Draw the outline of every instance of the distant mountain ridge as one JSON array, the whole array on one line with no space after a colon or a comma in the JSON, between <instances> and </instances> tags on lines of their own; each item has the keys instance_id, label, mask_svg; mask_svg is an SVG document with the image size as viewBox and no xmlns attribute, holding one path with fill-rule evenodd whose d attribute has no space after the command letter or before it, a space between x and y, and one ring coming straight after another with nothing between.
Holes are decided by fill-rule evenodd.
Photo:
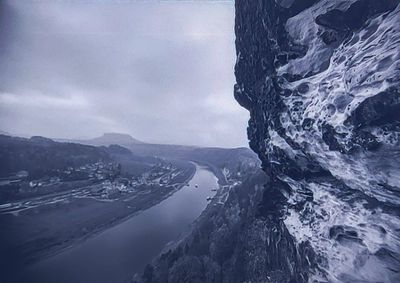
<instances>
[{"instance_id":1,"label":"distant mountain ridge","mask_svg":"<svg viewBox=\"0 0 400 283\"><path fill-rule=\"evenodd\" d=\"M238 164L249 164L252 166L260 162L256 154L248 148L231 148L205 147L182 145L144 143L127 134L111 133L106 133L101 136L96 138L84 140L52 139L39 136L34 136L29 139L19 138L15 137L14 140L26 140L38 145L50 147L63 145L68 149L68 145L75 146L83 145L89 148L95 147L100 151L114 156L129 155L130 157L135 156L135 161L144 160L148 160L149 157L166 159L171 160L180 160L196 162L208 166L216 175L221 174L220 170L224 168L234 170ZM219 176L221 180L224 176Z\"/></svg>"},{"instance_id":2,"label":"distant mountain ridge","mask_svg":"<svg viewBox=\"0 0 400 283\"><path fill-rule=\"evenodd\" d=\"M0 177L5 177L20 170L24 170L29 172L30 177L37 178L48 175L55 170L70 167L77 167L86 164L100 161L104 161L108 162L112 160L106 148L97 147L93 146L74 143L64 143L56 142L51 139L39 136L35 136L29 139L20 137L15 137L4 135L0 135L0 157L1 161L0 172Z\"/></svg>"},{"instance_id":3,"label":"distant mountain ridge","mask_svg":"<svg viewBox=\"0 0 400 283\"><path fill-rule=\"evenodd\" d=\"M63 142L75 143L94 146L107 146L116 145L127 149L135 155L145 157L154 156L169 159L175 159L197 161L197 162L214 164L218 163L217 160L231 160L227 163L234 163L233 160L239 161L237 159L243 160L252 160L258 163L258 159L255 153L248 148L230 148L208 147L203 147L186 145L164 144L146 143L138 140L127 134L111 133L105 133L101 137L85 140L65 140L55 139L56 141ZM222 168L224 164L217 164Z\"/></svg>"}]
</instances>

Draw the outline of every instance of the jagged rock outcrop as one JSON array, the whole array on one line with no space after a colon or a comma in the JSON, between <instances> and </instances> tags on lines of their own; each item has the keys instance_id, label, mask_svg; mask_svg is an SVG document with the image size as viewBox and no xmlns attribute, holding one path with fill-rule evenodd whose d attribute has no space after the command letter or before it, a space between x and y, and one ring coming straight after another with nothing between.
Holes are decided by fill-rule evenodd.
<instances>
[{"instance_id":1,"label":"jagged rock outcrop","mask_svg":"<svg viewBox=\"0 0 400 283\"><path fill-rule=\"evenodd\" d=\"M400 6L397 0L236 0L236 45L237 51L235 99L250 112L248 135L251 147L261 159L266 178L258 178L248 171L243 183L230 191L223 205L207 209L188 237L146 269L142 282L400 282L400 81Z\"/></svg>"},{"instance_id":2,"label":"jagged rock outcrop","mask_svg":"<svg viewBox=\"0 0 400 283\"><path fill-rule=\"evenodd\" d=\"M400 140L400 6L397 0L258 0L236 0L236 42L237 52L235 97L239 103L250 111L248 134L251 147L262 161L264 170L271 180L267 185L257 213L259 219L268 219L265 223L274 227L294 249L280 249L278 256L266 245L267 255L276 259L275 265L267 261L264 276L266 282L400 282ZM306 257L305 261L296 260ZM280 273L286 276L276 277Z\"/></svg>"}]
</instances>

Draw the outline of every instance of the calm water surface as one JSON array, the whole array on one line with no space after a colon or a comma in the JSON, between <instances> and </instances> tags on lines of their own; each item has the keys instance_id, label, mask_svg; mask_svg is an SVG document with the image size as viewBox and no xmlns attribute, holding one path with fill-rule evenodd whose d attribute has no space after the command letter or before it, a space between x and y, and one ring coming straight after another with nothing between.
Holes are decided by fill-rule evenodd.
<instances>
[{"instance_id":1,"label":"calm water surface","mask_svg":"<svg viewBox=\"0 0 400 283\"><path fill-rule=\"evenodd\" d=\"M177 239L201 213L207 205L207 197L215 195L211 190L217 188L217 179L212 173L203 167L197 166L197 170L188 187L186 186L159 204L148 209L122 223L117 225L86 241L53 257L42 261L30 267L23 276L22 282L59 283L108 283L123 282L132 277L136 272L141 273L144 267L148 263L163 250L168 243Z\"/></svg>"}]
</instances>

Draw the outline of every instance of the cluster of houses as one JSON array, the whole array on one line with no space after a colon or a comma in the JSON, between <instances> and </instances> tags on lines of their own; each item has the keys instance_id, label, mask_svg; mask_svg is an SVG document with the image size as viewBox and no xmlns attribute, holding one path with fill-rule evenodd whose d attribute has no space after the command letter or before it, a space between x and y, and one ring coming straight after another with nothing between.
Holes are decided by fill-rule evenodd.
<instances>
[{"instance_id":1,"label":"cluster of houses","mask_svg":"<svg viewBox=\"0 0 400 283\"><path fill-rule=\"evenodd\" d=\"M62 169L55 169L47 175L40 178L34 178L26 171L21 171L4 178L0 178L0 189L3 185L4 191L25 193L41 191L45 192L52 189L52 186L60 185L66 182L82 180L92 181L92 185L89 185L88 192L92 197L103 199L115 199L124 194L134 193L142 185L150 186L154 185L162 187L165 186L176 185L174 180L181 172L179 169L168 163L161 163L153 166L151 169L137 177L125 177L121 176L121 166L115 163L99 162L82 165L78 167L69 167Z\"/></svg>"},{"instance_id":2,"label":"cluster of houses","mask_svg":"<svg viewBox=\"0 0 400 283\"><path fill-rule=\"evenodd\" d=\"M40 178L30 178L29 172L24 170L19 171L6 177L0 178L0 187L3 186L23 185L24 187L35 188L54 185L67 181L82 180L88 180L99 181L114 178L119 174L120 168L118 164L100 161L95 163L83 165L75 168L73 167L68 167L64 169L58 169L51 172L48 176L44 176Z\"/></svg>"},{"instance_id":3,"label":"cluster of houses","mask_svg":"<svg viewBox=\"0 0 400 283\"><path fill-rule=\"evenodd\" d=\"M100 185L93 186L91 191L91 195L103 199L113 199L118 198L122 194L130 193L134 193L140 185L156 185L161 186L171 185L175 177L180 174L180 170L176 168L169 164L164 165L158 164L149 171L143 173L140 177L125 178L120 176L112 179L108 179L103 181Z\"/></svg>"},{"instance_id":4,"label":"cluster of houses","mask_svg":"<svg viewBox=\"0 0 400 283\"><path fill-rule=\"evenodd\" d=\"M181 174L180 170L172 165L172 164L167 163L169 164L158 164L151 169L150 171L143 173L140 177L132 179L132 183L138 185L144 184L149 185L161 185L159 186L169 185L177 175Z\"/></svg>"},{"instance_id":5,"label":"cluster of houses","mask_svg":"<svg viewBox=\"0 0 400 283\"><path fill-rule=\"evenodd\" d=\"M110 162L102 162L100 161L95 163L82 165L82 166L74 168L75 167L69 167L61 171L62 175L63 175L69 179L74 176L85 176L89 179L96 180L105 180L111 177L114 177L119 174L120 169L120 165Z\"/></svg>"}]
</instances>

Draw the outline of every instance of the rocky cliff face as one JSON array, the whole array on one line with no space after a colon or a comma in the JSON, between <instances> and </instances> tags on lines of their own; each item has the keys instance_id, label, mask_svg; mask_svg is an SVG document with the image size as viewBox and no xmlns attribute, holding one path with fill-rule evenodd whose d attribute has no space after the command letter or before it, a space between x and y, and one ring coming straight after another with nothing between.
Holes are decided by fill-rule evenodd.
<instances>
[{"instance_id":1,"label":"rocky cliff face","mask_svg":"<svg viewBox=\"0 0 400 283\"><path fill-rule=\"evenodd\" d=\"M274 282L400 282L400 3L396 0L236 0L236 41L237 53L235 99L251 112L248 133L251 148L259 155L265 175L260 175L255 168L245 171L235 183L239 184L218 192L225 197L216 206L210 205L195 225L193 231L173 249L163 255L147 268L141 282Z\"/></svg>"},{"instance_id":2,"label":"rocky cliff face","mask_svg":"<svg viewBox=\"0 0 400 283\"><path fill-rule=\"evenodd\" d=\"M400 6L398 0L236 0L236 43L237 51L235 99L251 113L248 132L251 148L258 154L270 179L257 210L256 218L269 228L268 240L262 248L267 256L249 278L256 282L384 282L400 282L400 22Z\"/></svg>"}]
</instances>

